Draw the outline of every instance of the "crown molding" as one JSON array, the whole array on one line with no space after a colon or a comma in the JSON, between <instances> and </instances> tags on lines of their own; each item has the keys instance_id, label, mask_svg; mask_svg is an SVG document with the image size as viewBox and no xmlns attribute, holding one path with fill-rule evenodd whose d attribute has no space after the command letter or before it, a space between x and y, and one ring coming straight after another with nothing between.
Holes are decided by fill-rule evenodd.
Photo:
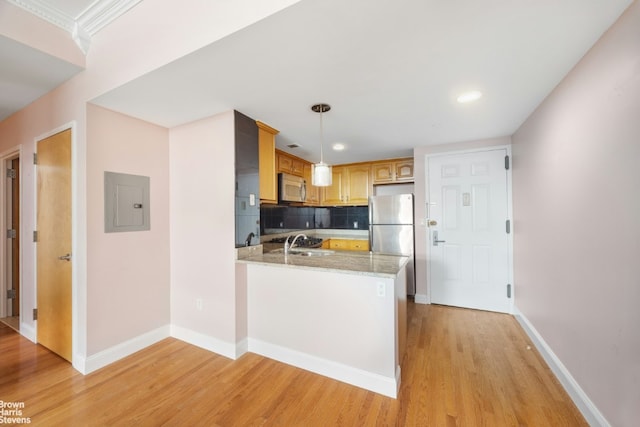
<instances>
[{"instance_id":1,"label":"crown molding","mask_svg":"<svg viewBox=\"0 0 640 427\"><path fill-rule=\"evenodd\" d=\"M142 1L143 0L98 0L77 17L77 21L81 28L88 34L92 36L104 27L122 15Z\"/></svg>"},{"instance_id":2,"label":"crown molding","mask_svg":"<svg viewBox=\"0 0 640 427\"><path fill-rule=\"evenodd\" d=\"M107 25L142 1L143 0L98 0L93 3L77 17L73 17L60 10L45 0L7 0L11 3L69 32L73 39L82 51L86 54L89 48L92 36Z\"/></svg>"}]
</instances>

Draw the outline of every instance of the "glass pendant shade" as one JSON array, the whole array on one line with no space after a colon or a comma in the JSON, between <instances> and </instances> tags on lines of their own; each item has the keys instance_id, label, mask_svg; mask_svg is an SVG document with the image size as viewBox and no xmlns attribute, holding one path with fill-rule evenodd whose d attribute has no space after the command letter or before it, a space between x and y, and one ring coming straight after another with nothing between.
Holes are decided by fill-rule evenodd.
<instances>
[{"instance_id":1,"label":"glass pendant shade","mask_svg":"<svg viewBox=\"0 0 640 427\"><path fill-rule=\"evenodd\" d=\"M321 187L332 186L332 167L323 162L321 162L316 164L312 164L312 185Z\"/></svg>"}]
</instances>

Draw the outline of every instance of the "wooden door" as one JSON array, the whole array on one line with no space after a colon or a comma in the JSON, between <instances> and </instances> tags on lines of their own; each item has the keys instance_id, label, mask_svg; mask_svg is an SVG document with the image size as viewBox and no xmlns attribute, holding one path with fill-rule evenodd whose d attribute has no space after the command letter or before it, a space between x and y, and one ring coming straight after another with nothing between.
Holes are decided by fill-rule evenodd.
<instances>
[{"instance_id":1,"label":"wooden door","mask_svg":"<svg viewBox=\"0 0 640 427\"><path fill-rule=\"evenodd\" d=\"M11 316L15 317L20 315L20 260L20 196L20 184L19 180L20 174L20 160L17 158L11 160L11 168L14 172L11 181L11 229L15 230L15 234L11 241L11 288L13 291L12 307Z\"/></svg>"},{"instance_id":2,"label":"wooden door","mask_svg":"<svg viewBox=\"0 0 640 427\"><path fill-rule=\"evenodd\" d=\"M37 306L38 310L37 329L37 341L70 362L72 358L71 262L71 130L66 130L38 142L37 147L37 281Z\"/></svg>"},{"instance_id":3,"label":"wooden door","mask_svg":"<svg viewBox=\"0 0 640 427\"><path fill-rule=\"evenodd\" d=\"M506 149L499 149L475 153L437 156L430 157L428 163L430 220L438 223L430 228L431 241L429 263L431 290L431 299L433 303L509 313L510 306L508 237L506 223L508 216L507 172L505 166Z\"/></svg>"}]
</instances>

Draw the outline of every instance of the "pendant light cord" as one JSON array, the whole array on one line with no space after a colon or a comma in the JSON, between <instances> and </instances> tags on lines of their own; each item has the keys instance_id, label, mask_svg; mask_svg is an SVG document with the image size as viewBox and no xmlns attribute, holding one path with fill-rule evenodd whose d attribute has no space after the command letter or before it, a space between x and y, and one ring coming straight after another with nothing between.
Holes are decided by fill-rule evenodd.
<instances>
[{"instance_id":1,"label":"pendant light cord","mask_svg":"<svg viewBox=\"0 0 640 427\"><path fill-rule=\"evenodd\" d=\"M320 153L321 157L320 159L320 163L323 163L323 146L324 142L323 125L323 116L324 112L325 111L321 110L320 115L320 134L321 138Z\"/></svg>"}]
</instances>

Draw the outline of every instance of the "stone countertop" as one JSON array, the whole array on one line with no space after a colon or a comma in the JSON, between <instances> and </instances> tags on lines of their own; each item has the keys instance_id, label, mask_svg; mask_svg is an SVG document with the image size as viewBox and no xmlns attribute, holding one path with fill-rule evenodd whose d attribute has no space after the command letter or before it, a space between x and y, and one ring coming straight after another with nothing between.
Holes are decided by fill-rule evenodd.
<instances>
[{"instance_id":1,"label":"stone countertop","mask_svg":"<svg viewBox=\"0 0 640 427\"><path fill-rule=\"evenodd\" d=\"M281 252L270 252L252 255L242 259L238 259L237 262L251 264L274 265L286 268L300 268L342 273L383 277L395 278L408 261L409 257L356 252L352 251L336 251L332 254L320 256L305 256L293 254L285 255Z\"/></svg>"}]
</instances>

